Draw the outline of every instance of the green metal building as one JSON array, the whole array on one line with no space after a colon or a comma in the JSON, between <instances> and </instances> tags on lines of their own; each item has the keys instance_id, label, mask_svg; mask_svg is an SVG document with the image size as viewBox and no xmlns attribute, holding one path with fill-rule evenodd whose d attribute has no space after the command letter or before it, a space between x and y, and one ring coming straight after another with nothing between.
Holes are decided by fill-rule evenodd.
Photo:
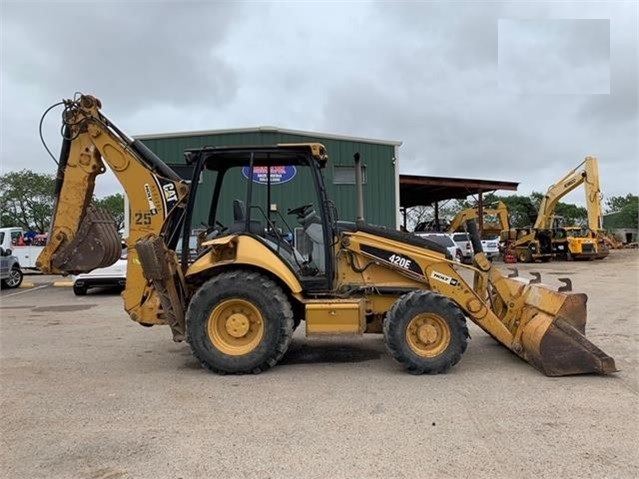
<instances>
[{"instance_id":1,"label":"green metal building","mask_svg":"<svg viewBox=\"0 0 639 479\"><path fill-rule=\"evenodd\" d=\"M399 172L398 149L402 142L348 137L321 133L290 130L271 127L260 127L243 129L204 131L136 136L141 141L165 162L180 171L179 165L185 165L183 152L187 149L209 146L241 146L315 142L323 143L330 157L324 175L329 197L336 205L340 220L354 221L356 216L356 202L354 154L359 152L364 168L364 213L367 222L374 224L395 228L399 227ZM280 182L271 175L272 203L297 206L310 202L315 198L309 176L303 171L284 171ZM229 224L232 216L232 200L240 196L237 192L244 191L247 179L243 172L237 171L230 178L226 179L220 205L220 220ZM210 178L203 178L198 193L193 225L205 222L212 194L213 184ZM254 177L253 196L259 201L266 203L266 187L259 177Z\"/></svg>"}]
</instances>

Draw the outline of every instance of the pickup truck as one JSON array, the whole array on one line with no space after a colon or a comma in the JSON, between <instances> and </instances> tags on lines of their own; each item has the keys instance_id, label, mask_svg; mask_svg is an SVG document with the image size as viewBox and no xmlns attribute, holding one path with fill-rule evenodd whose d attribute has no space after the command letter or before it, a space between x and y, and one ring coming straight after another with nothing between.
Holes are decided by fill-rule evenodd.
<instances>
[{"instance_id":1,"label":"pickup truck","mask_svg":"<svg viewBox=\"0 0 639 479\"><path fill-rule=\"evenodd\" d=\"M481 240L483 250L487 258L491 261L499 257L500 253L499 244L499 237L489 239Z\"/></svg>"},{"instance_id":2,"label":"pickup truck","mask_svg":"<svg viewBox=\"0 0 639 479\"><path fill-rule=\"evenodd\" d=\"M468 263L472 263L474 252L473 246L468 233L461 232L459 233L454 233L452 237L455 243L462 253L462 262ZM490 239L485 239L481 240L482 248L487 258L491 261L499 257L500 253L499 244L499 238L492 238Z\"/></svg>"},{"instance_id":3,"label":"pickup truck","mask_svg":"<svg viewBox=\"0 0 639 479\"><path fill-rule=\"evenodd\" d=\"M462 232L458 233L453 233L452 237L455 243L460 250L462 255L462 262L467 263L472 263L474 252L473 246L468 233Z\"/></svg>"},{"instance_id":4,"label":"pickup truck","mask_svg":"<svg viewBox=\"0 0 639 479\"><path fill-rule=\"evenodd\" d=\"M38 245L28 244L29 242L26 238L24 230L19 227L6 227L0 229L0 246L5 250L12 250L13 256L17 257L21 267L25 269L36 269L36 262L40 253L44 248L44 244Z\"/></svg>"}]
</instances>

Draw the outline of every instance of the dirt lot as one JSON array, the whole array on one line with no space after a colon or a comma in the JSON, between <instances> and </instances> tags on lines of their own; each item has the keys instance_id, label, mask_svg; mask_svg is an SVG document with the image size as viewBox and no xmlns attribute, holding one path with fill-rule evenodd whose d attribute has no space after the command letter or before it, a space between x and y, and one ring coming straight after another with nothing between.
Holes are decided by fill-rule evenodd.
<instances>
[{"instance_id":1,"label":"dirt lot","mask_svg":"<svg viewBox=\"0 0 639 479\"><path fill-rule=\"evenodd\" d=\"M1 352L0 469L1 478L187 478L210 477L290 478L562 477L631 478L639 476L638 272L639 251L616 251L606 260L593 263L559 263L520 266L520 272L541 270L544 283L558 285L557 276L572 276L575 290L589 293L589 338L616 359L620 372L612 376L545 377L472 326L472 341L460 364L447 375L414 377L405 373L387 356L380 336L333 340L306 340L299 331L288 354L277 368L258 376L216 376L202 370L192 358L187 345L172 343L168 328L143 328L128 320L117 294L105 292L75 298L70 288L52 287L47 277L30 278L37 287L1 292L0 327Z\"/></svg>"}]
</instances>

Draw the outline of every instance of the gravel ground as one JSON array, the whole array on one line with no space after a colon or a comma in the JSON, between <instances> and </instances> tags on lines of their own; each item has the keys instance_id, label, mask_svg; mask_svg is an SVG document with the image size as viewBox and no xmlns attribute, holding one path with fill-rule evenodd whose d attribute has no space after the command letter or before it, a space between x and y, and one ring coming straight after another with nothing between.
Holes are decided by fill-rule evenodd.
<instances>
[{"instance_id":1,"label":"gravel ground","mask_svg":"<svg viewBox=\"0 0 639 479\"><path fill-rule=\"evenodd\" d=\"M415 377L405 373L385 352L381 336L308 341L299 330L282 364L259 376L216 376L202 370L192 357L187 345L172 343L168 328L143 328L128 320L117 293L103 291L76 298L70 288L52 286L55 277L29 276L34 288L0 292L0 432L0 478L236 478L295 478L556 477L639 478L638 286L639 251L613 251L608 259L590 263L556 263L520 266L520 273L542 271L544 283L558 285L556 277L571 276L575 290L589 293L588 337L616 360L621 371L614 375L547 378L471 325L472 340L461 362L448 375Z\"/></svg>"}]
</instances>

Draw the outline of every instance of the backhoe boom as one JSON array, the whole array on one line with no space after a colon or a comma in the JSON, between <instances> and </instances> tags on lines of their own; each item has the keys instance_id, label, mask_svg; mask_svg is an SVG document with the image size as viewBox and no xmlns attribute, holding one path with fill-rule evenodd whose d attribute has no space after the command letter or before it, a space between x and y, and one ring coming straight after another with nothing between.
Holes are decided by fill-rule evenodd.
<instances>
[{"instance_id":1,"label":"backhoe boom","mask_svg":"<svg viewBox=\"0 0 639 479\"><path fill-rule=\"evenodd\" d=\"M56 200L49 243L45 247L38 259L38 267L46 273L63 274L77 274L113 264L120 257L121 243L114 221L110 216L91 205L96 177L105 172L105 162L122 185L130 203L131 216L130 233L126 240L128 248L127 279L124 295L125 308L134 320L147 324L162 324L168 321L161 305L156 289L151 287L144 274L137 250L138 244L147 238L162 237L167 242L177 242L185 201L189 191L188 184L138 141L131 140L100 113L100 101L90 96L82 96L78 99L66 101L63 117L64 135L56 182Z\"/></svg>"}]
</instances>

